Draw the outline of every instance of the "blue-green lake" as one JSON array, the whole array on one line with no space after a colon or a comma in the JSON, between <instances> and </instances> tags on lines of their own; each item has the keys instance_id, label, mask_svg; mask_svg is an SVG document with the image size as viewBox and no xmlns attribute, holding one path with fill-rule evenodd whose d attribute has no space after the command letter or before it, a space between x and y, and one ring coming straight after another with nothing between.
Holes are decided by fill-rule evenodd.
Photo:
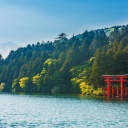
<instances>
[{"instance_id":1,"label":"blue-green lake","mask_svg":"<svg viewBox=\"0 0 128 128\"><path fill-rule=\"evenodd\" d=\"M0 128L127 128L128 126L128 101L126 100L116 99L108 101L102 97L97 98L92 97L69 95L50 95L28 94L24 94L0 93Z\"/></svg>"}]
</instances>

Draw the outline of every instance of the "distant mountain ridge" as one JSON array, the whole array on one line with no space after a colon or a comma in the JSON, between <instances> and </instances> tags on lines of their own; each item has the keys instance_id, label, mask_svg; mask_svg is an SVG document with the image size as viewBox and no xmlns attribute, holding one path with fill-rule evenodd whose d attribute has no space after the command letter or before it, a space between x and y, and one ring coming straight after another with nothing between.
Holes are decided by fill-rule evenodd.
<instances>
[{"instance_id":1,"label":"distant mountain ridge","mask_svg":"<svg viewBox=\"0 0 128 128\"><path fill-rule=\"evenodd\" d=\"M1 43L0 44L0 54L2 54L3 58L5 58L10 54L8 53L12 50L16 50L19 46L19 45L13 42L3 42Z\"/></svg>"}]
</instances>

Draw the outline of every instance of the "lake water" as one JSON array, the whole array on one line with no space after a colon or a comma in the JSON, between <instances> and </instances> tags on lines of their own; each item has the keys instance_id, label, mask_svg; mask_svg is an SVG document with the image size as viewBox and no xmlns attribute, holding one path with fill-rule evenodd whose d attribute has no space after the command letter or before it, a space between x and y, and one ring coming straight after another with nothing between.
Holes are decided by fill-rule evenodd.
<instances>
[{"instance_id":1,"label":"lake water","mask_svg":"<svg viewBox=\"0 0 128 128\"><path fill-rule=\"evenodd\" d=\"M61 96L57 95L43 95L33 94L35 95L29 94L26 95L22 94L13 94L1 93L0 96L0 128L127 128L128 126L128 102L127 100L123 101L117 100L108 101L103 99L102 97L100 98L85 97L77 96L65 95Z\"/></svg>"}]
</instances>

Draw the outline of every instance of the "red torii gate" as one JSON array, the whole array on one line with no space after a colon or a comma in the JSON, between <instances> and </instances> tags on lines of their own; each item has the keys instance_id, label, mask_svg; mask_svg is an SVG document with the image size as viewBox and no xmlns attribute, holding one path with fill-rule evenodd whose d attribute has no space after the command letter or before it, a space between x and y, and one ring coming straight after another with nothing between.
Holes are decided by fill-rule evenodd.
<instances>
[{"instance_id":1,"label":"red torii gate","mask_svg":"<svg viewBox=\"0 0 128 128\"><path fill-rule=\"evenodd\" d=\"M107 82L107 88L103 88L103 95L106 96L111 97L109 96L114 96L115 94L114 87L111 88L111 82L120 82L120 88L116 88L116 95L117 97L121 97L128 96L128 87L124 87L124 82L128 81L126 79L128 78L128 74L124 74L126 75L102 75L103 79L104 78L106 79L103 81Z\"/></svg>"}]
</instances>

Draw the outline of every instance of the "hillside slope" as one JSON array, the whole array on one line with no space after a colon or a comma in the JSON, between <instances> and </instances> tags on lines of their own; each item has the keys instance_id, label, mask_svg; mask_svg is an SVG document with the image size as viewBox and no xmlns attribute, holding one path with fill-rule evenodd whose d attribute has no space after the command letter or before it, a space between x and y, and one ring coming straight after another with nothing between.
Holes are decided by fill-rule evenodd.
<instances>
[{"instance_id":1,"label":"hillside slope","mask_svg":"<svg viewBox=\"0 0 128 128\"><path fill-rule=\"evenodd\" d=\"M89 31L86 30L83 34L81 34L74 36L69 39L66 38L66 35L60 34L58 39L53 42L39 43L39 42L35 45L28 44L28 46L23 48L19 48L15 51L11 51L7 58L0 60L0 83L5 83L4 88L2 85L1 90L6 91L21 91L30 92L53 93L75 93L90 94L94 94L98 95L102 93L101 88L105 85L101 77L102 74L128 74L128 25L125 26L117 26L110 28L101 29Z\"/></svg>"}]
</instances>

